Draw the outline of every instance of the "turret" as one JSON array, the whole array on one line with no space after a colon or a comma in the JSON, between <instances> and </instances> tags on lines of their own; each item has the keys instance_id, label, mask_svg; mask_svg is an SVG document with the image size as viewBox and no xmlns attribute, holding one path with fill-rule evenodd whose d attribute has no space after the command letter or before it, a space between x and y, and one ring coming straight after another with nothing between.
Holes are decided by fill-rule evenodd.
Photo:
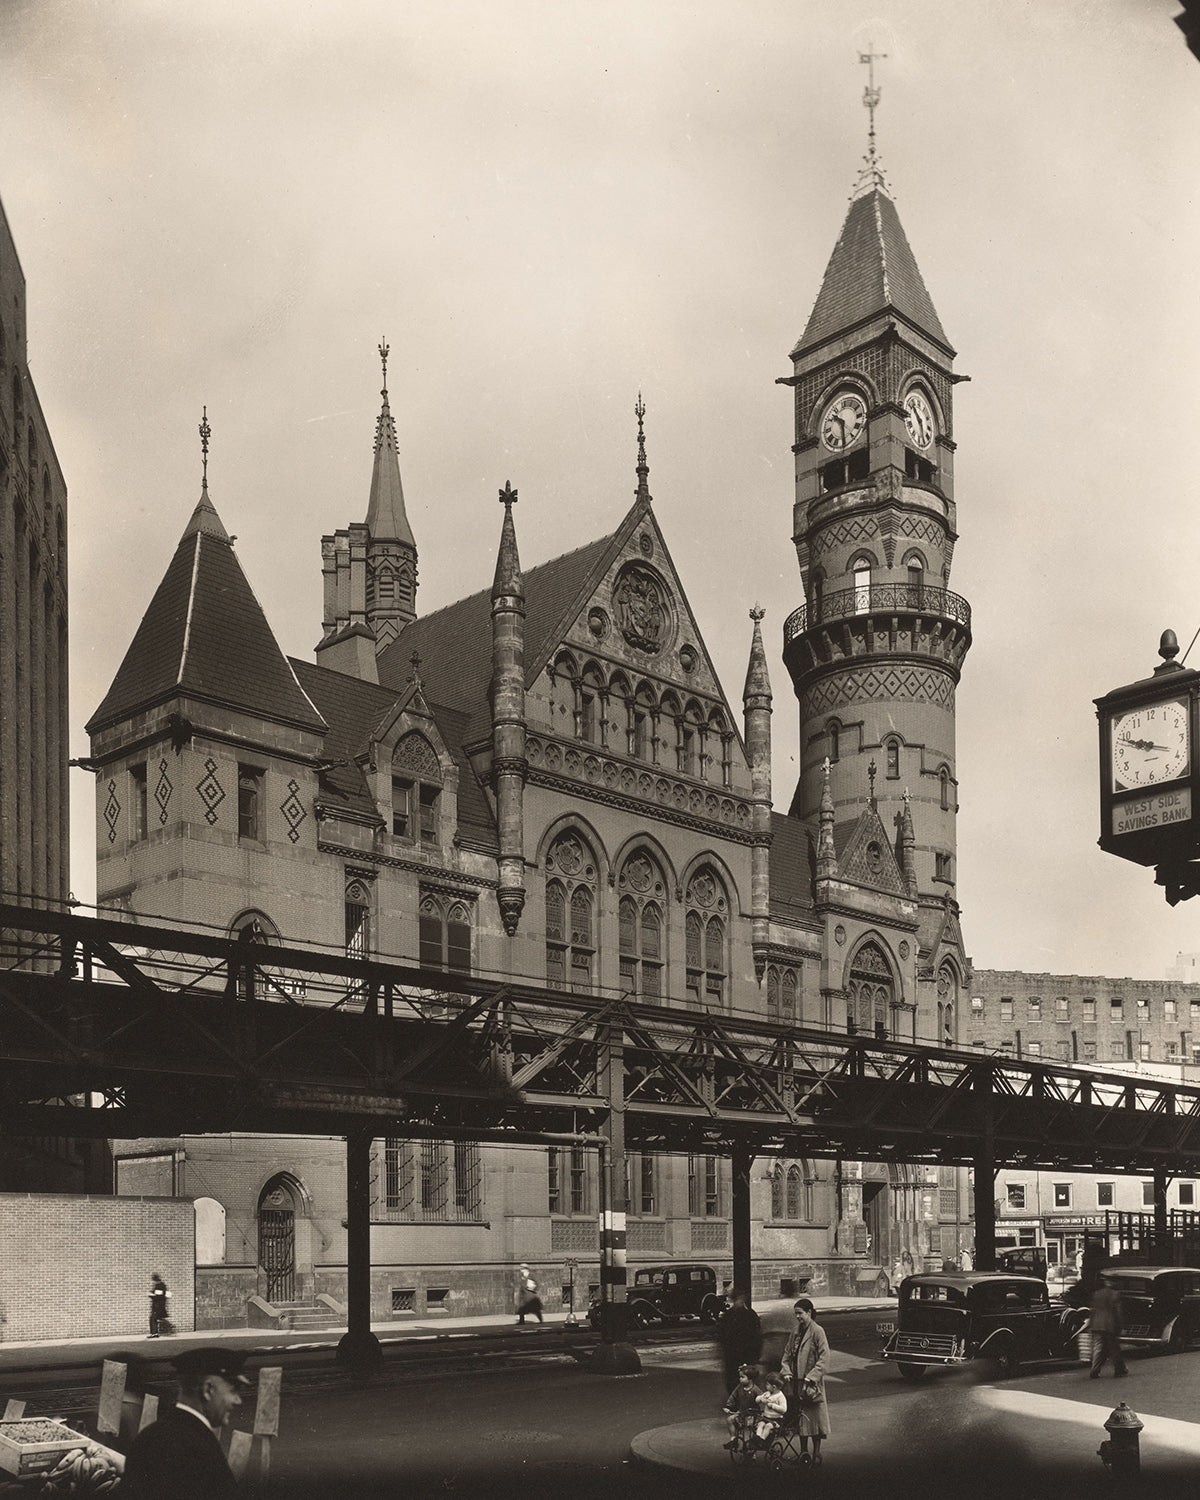
<instances>
[{"instance_id":1,"label":"turret","mask_svg":"<svg viewBox=\"0 0 1200 1500\"><path fill-rule=\"evenodd\" d=\"M499 497L504 517L491 600L492 626L492 672L490 693L492 722L492 770L499 835L499 877L498 902L505 931L511 936L516 932L525 902L523 796L527 767L525 755L526 724L525 717L524 658L525 599L512 511L518 493L507 482Z\"/></svg>"},{"instance_id":2,"label":"turret","mask_svg":"<svg viewBox=\"0 0 1200 1500\"><path fill-rule=\"evenodd\" d=\"M745 742L751 777L751 802L750 829L753 839L751 850L751 894L752 942L756 974L760 980L765 969L769 934L769 897L770 883L769 856L771 837L771 729L772 695L761 628L764 611L757 606L750 611L753 630L748 669L743 694Z\"/></svg>"}]
</instances>

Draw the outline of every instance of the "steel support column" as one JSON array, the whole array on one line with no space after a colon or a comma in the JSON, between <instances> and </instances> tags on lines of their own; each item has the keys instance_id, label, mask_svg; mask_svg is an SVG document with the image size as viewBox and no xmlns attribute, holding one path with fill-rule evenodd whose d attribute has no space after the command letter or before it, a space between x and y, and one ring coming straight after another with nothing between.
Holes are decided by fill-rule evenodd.
<instances>
[{"instance_id":1,"label":"steel support column","mask_svg":"<svg viewBox=\"0 0 1200 1500\"><path fill-rule=\"evenodd\" d=\"M991 1095L991 1078L985 1075L977 1083L982 1089L980 1130L979 1143L973 1158L974 1239L974 1265L977 1270L991 1271L996 1269L995 1161L993 1101Z\"/></svg>"},{"instance_id":2,"label":"steel support column","mask_svg":"<svg viewBox=\"0 0 1200 1500\"><path fill-rule=\"evenodd\" d=\"M744 1292L752 1300L751 1221L750 1183L754 1155L747 1149L738 1147L733 1150L731 1162L732 1190L733 1287Z\"/></svg>"},{"instance_id":3,"label":"steel support column","mask_svg":"<svg viewBox=\"0 0 1200 1500\"><path fill-rule=\"evenodd\" d=\"M594 1367L613 1373L630 1373L641 1368L637 1353L626 1341L628 1322L626 1256L626 1179L623 1033L617 1027L603 1027L598 1037L600 1083L608 1104L600 1155L601 1214L600 1243L601 1344L594 1353Z\"/></svg>"},{"instance_id":4,"label":"steel support column","mask_svg":"<svg viewBox=\"0 0 1200 1500\"><path fill-rule=\"evenodd\" d=\"M370 1127L360 1127L346 1136L347 1262L347 1332L338 1344L337 1355L338 1360L357 1368L369 1370L383 1361L381 1346L371 1330L370 1153L373 1136Z\"/></svg>"},{"instance_id":5,"label":"steel support column","mask_svg":"<svg viewBox=\"0 0 1200 1500\"><path fill-rule=\"evenodd\" d=\"M1169 1176L1163 1168L1155 1168L1153 1175L1153 1226L1155 1245L1155 1256L1170 1264L1168 1220L1167 1191Z\"/></svg>"}]
</instances>

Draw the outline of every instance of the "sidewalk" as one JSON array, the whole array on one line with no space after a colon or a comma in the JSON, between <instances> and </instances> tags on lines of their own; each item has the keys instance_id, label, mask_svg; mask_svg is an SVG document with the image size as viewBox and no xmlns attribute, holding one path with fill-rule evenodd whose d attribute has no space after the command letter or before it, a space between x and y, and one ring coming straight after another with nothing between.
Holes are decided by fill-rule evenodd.
<instances>
[{"instance_id":1,"label":"sidewalk","mask_svg":"<svg viewBox=\"0 0 1200 1500\"><path fill-rule=\"evenodd\" d=\"M112 1352L136 1353L148 1359L167 1361L187 1347L226 1344L245 1349L315 1348L335 1346L347 1329L339 1327L298 1331L257 1328L233 1328L192 1331L151 1339L142 1331L65 1339L53 1339L0 1344L0 1371L65 1362L55 1356L90 1355L97 1360ZM531 1321L519 1327L513 1315L491 1314L463 1318L438 1314L421 1317L399 1317L373 1323L371 1328L382 1344L511 1333L515 1338L553 1333L560 1337L578 1334L594 1338L584 1315L578 1315L574 1325L568 1323L566 1312L546 1312L543 1326ZM895 1299L866 1299L849 1296L820 1298L820 1312L878 1310L882 1320L895 1318ZM768 1299L755 1305L768 1331L789 1328L794 1299Z\"/></svg>"}]
</instances>

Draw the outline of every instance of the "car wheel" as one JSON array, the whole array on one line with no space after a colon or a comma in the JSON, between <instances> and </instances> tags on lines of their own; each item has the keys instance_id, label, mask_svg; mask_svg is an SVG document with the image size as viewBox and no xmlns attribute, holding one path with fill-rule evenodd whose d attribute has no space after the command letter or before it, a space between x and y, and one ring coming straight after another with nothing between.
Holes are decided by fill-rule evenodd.
<instances>
[{"instance_id":1,"label":"car wheel","mask_svg":"<svg viewBox=\"0 0 1200 1500\"><path fill-rule=\"evenodd\" d=\"M1008 1345L993 1356L999 1378L1003 1379L1014 1378L1020 1371L1020 1362L1015 1347Z\"/></svg>"},{"instance_id":2,"label":"car wheel","mask_svg":"<svg viewBox=\"0 0 1200 1500\"><path fill-rule=\"evenodd\" d=\"M902 1378L909 1383L917 1383L925 1378L928 1367L924 1365L900 1362L897 1367Z\"/></svg>"},{"instance_id":3,"label":"car wheel","mask_svg":"<svg viewBox=\"0 0 1200 1500\"><path fill-rule=\"evenodd\" d=\"M1189 1346L1185 1330L1181 1319L1177 1319L1173 1326L1167 1346L1167 1354L1180 1354L1186 1352Z\"/></svg>"},{"instance_id":4,"label":"car wheel","mask_svg":"<svg viewBox=\"0 0 1200 1500\"><path fill-rule=\"evenodd\" d=\"M702 1304L700 1314L701 1321L708 1323L715 1323L718 1319L722 1310L715 1298L709 1297Z\"/></svg>"}]
</instances>

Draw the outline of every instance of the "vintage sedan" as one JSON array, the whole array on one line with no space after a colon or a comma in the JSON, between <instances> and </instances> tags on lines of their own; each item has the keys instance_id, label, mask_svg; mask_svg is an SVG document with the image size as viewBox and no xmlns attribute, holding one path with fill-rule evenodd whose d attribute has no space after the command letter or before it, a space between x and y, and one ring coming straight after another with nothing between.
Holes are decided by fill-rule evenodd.
<instances>
[{"instance_id":1,"label":"vintage sedan","mask_svg":"<svg viewBox=\"0 0 1200 1500\"><path fill-rule=\"evenodd\" d=\"M710 1265L688 1263L646 1266L636 1269L626 1291L629 1322L634 1327L692 1317L714 1323L728 1305L714 1269ZM588 1319L593 1328L600 1327L600 1300L596 1293L589 1308Z\"/></svg>"},{"instance_id":2,"label":"vintage sedan","mask_svg":"<svg viewBox=\"0 0 1200 1500\"><path fill-rule=\"evenodd\" d=\"M1121 1343L1128 1349L1144 1348L1177 1353L1200 1346L1200 1269L1185 1267L1108 1266L1101 1273L1119 1293L1122 1318Z\"/></svg>"},{"instance_id":3,"label":"vintage sedan","mask_svg":"<svg viewBox=\"0 0 1200 1500\"><path fill-rule=\"evenodd\" d=\"M1044 1281L1039 1278L1001 1273L968 1272L915 1275L904 1280L899 1291L898 1326L880 1325L879 1331L887 1336L882 1358L895 1363L904 1380L921 1380L931 1368L962 1365L976 1359L992 1360L999 1374L1012 1375L1026 1362L1079 1358L1074 1340L1086 1320L1086 1312L1051 1301Z\"/></svg>"}]
</instances>

